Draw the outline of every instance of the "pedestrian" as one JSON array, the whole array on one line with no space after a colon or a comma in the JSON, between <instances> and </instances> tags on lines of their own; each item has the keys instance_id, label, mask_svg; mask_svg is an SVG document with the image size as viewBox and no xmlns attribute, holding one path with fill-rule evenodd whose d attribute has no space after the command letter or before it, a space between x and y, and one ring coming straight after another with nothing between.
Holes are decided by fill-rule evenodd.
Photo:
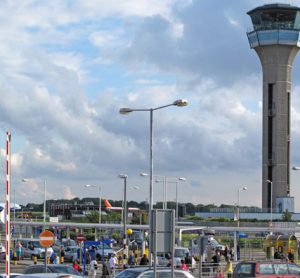
<instances>
[{"instance_id":1,"label":"pedestrian","mask_svg":"<svg viewBox=\"0 0 300 278\"><path fill-rule=\"evenodd\" d=\"M277 249L275 249L274 255L274 259L280 259L281 257Z\"/></svg>"},{"instance_id":2,"label":"pedestrian","mask_svg":"<svg viewBox=\"0 0 300 278\"><path fill-rule=\"evenodd\" d=\"M77 270L78 271L81 273L82 272L82 268L81 268L79 263L77 259L73 261L73 269Z\"/></svg>"},{"instance_id":3,"label":"pedestrian","mask_svg":"<svg viewBox=\"0 0 300 278\"><path fill-rule=\"evenodd\" d=\"M131 268L132 267L135 265L135 261L134 258L133 253L130 253L129 257L128 258L128 264Z\"/></svg>"},{"instance_id":4,"label":"pedestrian","mask_svg":"<svg viewBox=\"0 0 300 278\"><path fill-rule=\"evenodd\" d=\"M94 259L90 262L90 264L89 277L91 278L95 278L97 273L98 265L97 261Z\"/></svg>"},{"instance_id":5,"label":"pedestrian","mask_svg":"<svg viewBox=\"0 0 300 278\"><path fill-rule=\"evenodd\" d=\"M184 259L181 259L181 264L180 268L181 270L185 270L188 271L189 270L186 264Z\"/></svg>"},{"instance_id":6,"label":"pedestrian","mask_svg":"<svg viewBox=\"0 0 300 278\"><path fill-rule=\"evenodd\" d=\"M17 260L19 261L21 259L22 255L22 245L20 241L18 241L16 248L16 252Z\"/></svg>"},{"instance_id":7,"label":"pedestrian","mask_svg":"<svg viewBox=\"0 0 300 278\"><path fill-rule=\"evenodd\" d=\"M144 254L140 261L140 265L148 265L149 261L146 254Z\"/></svg>"},{"instance_id":8,"label":"pedestrian","mask_svg":"<svg viewBox=\"0 0 300 278\"><path fill-rule=\"evenodd\" d=\"M64 263L65 251L63 246L61 246L61 250L60 255L61 263L63 264Z\"/></svg>"},{"instance_id":9,"label":"pedestrian","mask_svg":"<svg viewBox=\"0 0 300 278\"><path fill-rule=\"evenodd\" d=\"M215 271L218 267L220 263L220 255L219 251L216 251L215 255L212 257L213 267Z\"/></svg>"},{"instance_id":10,"label":"pedestrian","mask_svg":"<svg viewBox=\"0 0 300 278\"><path fill-rule=\"evenodd\" d=\"M228 246L226 245L225 244L224 255L225 260L227 260L228 254L229 256L228 250Z\"/></svg>"},{"instance_id":11,"label":"pedestrian","mask_svg":"<svg viewBox=\"0 0 300 278\"><path fill-rule=\"evenodd\" d=\"M51 255L49 261L50 259L50 264L54 264L54 261L57 256L55 252L54 251Z\"/></svg>"},{"instance_id":12,"label":"pedestrian","mask_svg":"<svg viewBox=\"0 0 300 278\"><path fill-rule=\"evenodd\" d=\"M59 264L59 257L55 254L53 262L55 264Z\"/></svg>"},{"instance_id":13,"label":"pedestrian","mask_svg":"<svg viewBox=\"0 0 300 278\"><path fill-rule=\"evenodd\" d=\"M185 260L185 264L189 267L193 266L192 265L192 260L190 256L189 257L189 253L186 253Z\"/></svg>"},{"instance_id":14,"label":"pedestrian","mask_svg":"<svg viewBox=\"0 0 300 278\"><path fill-rule=\"evenodd\" d=\"M231 256L227 256L226 261L226 265L224 271L225 276L227 276L227 278L231 278L232 277L233 269L232 261L230 257Z\"/></svg>"},{"instance_id":15,"label":"pedestrian","mask_svg":"<svg viewBox=\"0 0 300 278\"><path fill-rule=\"evenodd\" d=\"M112 276L115 276L115 271L118 261L114 253L112 254L111 255L111 256L109 260L109 265L111 272Z\"/></svg>"},{"instance_id":16,"label":"pedestrian","mask_svg":"<svg viewBox=\"0 0 300 278\"><path fill-rule=\"evenodd\" d=\"M232 261L234 258L234 248L232 247L231 246L229 250L229 254L231 258Z\"/></svg>"},{"instance_id":17,"label":"pedestrian","mask_svg":"<svg viewBox=\"0 0 300 278\"><path fill-rule=\"evenodd\" d=\"M215 273L214 278L224 278L224 276L220 267L218 266L216 269Z\"/></svg>"},{"instance_id":18,"label":"pedestrian","mask_svg":"<svg viewBox=\"0 0 300 278\"><path fill-rule=\"evenodd\" d=\"M294 261L294 254L292 250L290 249L288 253L288 260L293 263Z\"/></svg>"}]
</instances>

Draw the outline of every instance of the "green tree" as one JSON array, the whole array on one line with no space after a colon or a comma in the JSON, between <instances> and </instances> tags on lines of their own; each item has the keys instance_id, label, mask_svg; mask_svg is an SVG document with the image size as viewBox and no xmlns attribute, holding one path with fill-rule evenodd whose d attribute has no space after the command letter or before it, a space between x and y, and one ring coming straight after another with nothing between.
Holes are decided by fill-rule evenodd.
<instances>
[{"instance_id":1,"label":"green tree","mask_svg":"<svg viewBox=\"0 0 300 278\"><path fill-rule=\"evenodd\" d=\"M99 213L95 211L92 211L86 215L86 218L89 223L98 223L99 221Z\"/></svg>"},{"instance_id":2,"label":"green tree","mask_svg":"<svg viewBox=\"0 0 300 278\"><path fill-rule=\"evenodd\" d=\"M291 221L292 217L292 214L286 209L282 215L282 219L284 222L288 222Z\"/></svg>"}]
</instances>

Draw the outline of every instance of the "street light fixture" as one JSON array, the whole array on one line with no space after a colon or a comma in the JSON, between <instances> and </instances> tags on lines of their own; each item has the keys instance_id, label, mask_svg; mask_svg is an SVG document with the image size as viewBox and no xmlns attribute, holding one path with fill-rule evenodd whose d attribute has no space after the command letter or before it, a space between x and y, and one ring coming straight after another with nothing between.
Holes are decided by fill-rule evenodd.
<instances>
[{"instance_id":1,"label":"street light fixture","mask_svg":"<svg viewBox=\"0 0 300 278\"><path fill-rule=\"evenodd\" d=\"M298 166L294 166L293 165L292 170L297 170L295 171L300 170L300 167Z\"/></svg>"},{"instance_id":2,"label":"street light fixture","mask_svg":"<svg viewBox=\"0 0 300 278\"><path fill-rule=\"evenodd\" d=\"M128 254L127 235L126 229L127 215L127 200L126 196L127 190L127 180L128 176L124 174L119 174L118 177L124 180L124 185L123 206L123 234L124 232L123 239L123 265L125 268L126 264L126 258L128 258Z\"/></svg>"},{"instance_id":3,"label":"street light fixture","mask_svg":"<svg viewBox=\"0 0 300 278\"><path fill-rule=\"evenodd\" d=\"M99 224L101 224L101 187L99 186L88 184L86 184L85 187L90 188L88 187L93 187L97 188L98 186L99 194L99 205L98 209L99 213Z\"/></svg>"},{"instance_id":4,"label":"street light fixture","mask_svg":"<svg viewBox=\"0 0 300 278\"><path fill-rule=\"evenodd\" d=\"M188 101L184 99L178 99L173 102L173 103L162 106L161 106L154 108L143 109L121 108L119 111L120 114L128 114L132 112L139 111L144 112L142 111L149 112L150 112L150 177L149 196L149 208L148 217L150 230L152 226L151 221L151 212L153 208L153 112L157 110L165 108L170 106L174 106L183 107L188 105ZM152 265L152 250L150 249L150 261L150 265ZM149 238L150 248L151 248L152 243L151 240L151 235Z\"/></svg>"},{"instance_id":5,"label":"street light fixture","mask_svg":"<svg viewBox=\"0 0 300 278\"><path fill-rule=\"evenodd\" d=\"M47 186L46 179L44 179L44 197L43 212L43 228L45 231L46 227L46 196L47 188L46 190ZM27 183L25 182L30 182L31 179L25 178L24 178L20 181Z\"/></svg>"}]
</instances>

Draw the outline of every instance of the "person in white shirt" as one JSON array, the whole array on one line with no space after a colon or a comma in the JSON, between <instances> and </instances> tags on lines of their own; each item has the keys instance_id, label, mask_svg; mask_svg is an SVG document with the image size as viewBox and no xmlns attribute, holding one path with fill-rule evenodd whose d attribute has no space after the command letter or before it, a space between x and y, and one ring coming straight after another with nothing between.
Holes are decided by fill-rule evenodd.
<instances>
[{"instance_id":1,"label":"person in white shirt","mask_svg":"<svg viewBox=\"0 0 300 278\"><path fill-rule=\"evenodd\" d=\"M97 271L98 267L98 264L96 260L94 258L90 263L89 277L91 278L95 278L96 276Z\"/></svg>"},{"instance_id":2,"label":"person in white shirt","mask_svg":"<svg viewBox=\"0 0 300 278\"><path fill-rule=\"evenodd\" d=\"M109 264L110 270L112 275L115 276L115 269L118 262L117 263L117 259L115 255L116 254L112 254L109 260Z\"/></svg>"}]
</instances>

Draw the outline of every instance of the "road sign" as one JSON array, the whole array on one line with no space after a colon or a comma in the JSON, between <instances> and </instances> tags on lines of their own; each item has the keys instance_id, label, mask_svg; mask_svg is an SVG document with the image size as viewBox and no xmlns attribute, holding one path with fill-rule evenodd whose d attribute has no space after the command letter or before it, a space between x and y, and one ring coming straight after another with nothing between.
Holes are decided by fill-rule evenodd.
<instances>
[{"instance_id":1,"label":"road sign","mask_svg":"<svg viewBox=\"0 0 300 278\"><path fill-rule=\"evenodd\" d=\"M48 247L52 245L55 241L55 237L53 233L51 231L47 230L46 230L42 232L41 232L39 236L40 240L40 244L44 247Z\"/></svg>"},{"instance_id":2,"label":"road sign","mask_svg":"<svg viewBox=\"0 0 300 278\"><path fill-rule=\"evenodd\" d=\"M77 241L80 242L84 241L86 239L85 235L81 234L77 235Z\"/></svg>"},{"instance_id":3,"label":"road sign","mask_svg":"<svg viewBox=\"0 0 300 278\"><path fill-rule=\"evenodd\" d=\"M175 221L174 210L167 210L157 209L152 211L152 223L151 234L152 242L151 240L152 245L151 247L153 252L168 253L173 253L174 246L175 242Z\"/></svg>"}]
</instances>

